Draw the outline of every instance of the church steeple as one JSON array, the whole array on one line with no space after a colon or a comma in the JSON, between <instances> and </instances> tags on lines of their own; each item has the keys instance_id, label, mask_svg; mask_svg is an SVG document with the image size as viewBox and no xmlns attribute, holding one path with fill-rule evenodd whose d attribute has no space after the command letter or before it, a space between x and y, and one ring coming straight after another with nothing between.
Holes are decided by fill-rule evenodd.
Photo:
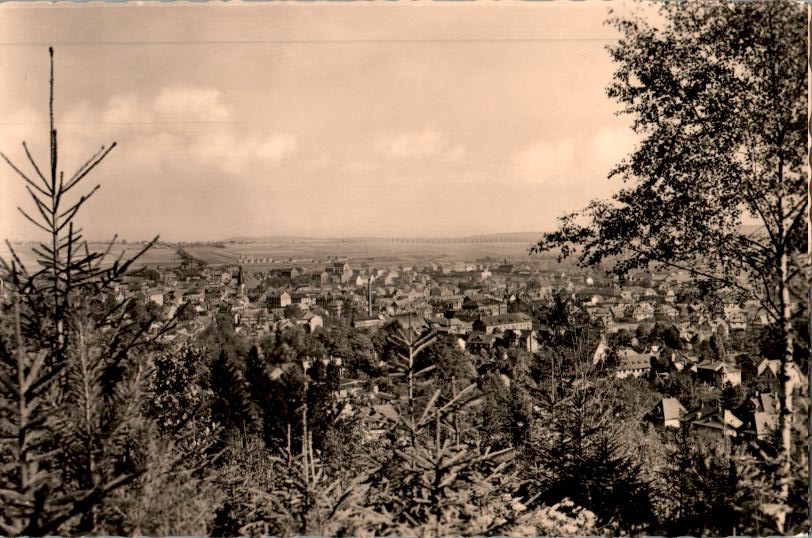
<instances>
[{"instance_id":1,"label":"church steeple","mask_svg":"<svg viewBox=\"0 0 812 538\"><path fill-rule=\"evenodd\" d=\"M245 286L243 280L243 276L242 267L243 266L239 265L237 279L237 293L239 297L245 296Z\"/></svg>"}]
</instances>

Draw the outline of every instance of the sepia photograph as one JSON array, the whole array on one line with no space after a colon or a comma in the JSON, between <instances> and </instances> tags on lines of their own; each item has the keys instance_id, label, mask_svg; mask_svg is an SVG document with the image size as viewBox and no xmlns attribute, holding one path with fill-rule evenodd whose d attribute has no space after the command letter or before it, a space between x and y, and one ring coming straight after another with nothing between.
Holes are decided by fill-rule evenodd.
<instances>
[{"instance_id":1,"label":"sepia photograph","mask_svg":"<svg viewBox=\"0 0 812 538\"><path fill-rule=\"evenodd\" d=\"M697 1L612 0L505 2L7 2L0 9L0 536L398 536L804 536L810 531L810 433L809 5L801 0Z\"/></svg>"}]
</instances>

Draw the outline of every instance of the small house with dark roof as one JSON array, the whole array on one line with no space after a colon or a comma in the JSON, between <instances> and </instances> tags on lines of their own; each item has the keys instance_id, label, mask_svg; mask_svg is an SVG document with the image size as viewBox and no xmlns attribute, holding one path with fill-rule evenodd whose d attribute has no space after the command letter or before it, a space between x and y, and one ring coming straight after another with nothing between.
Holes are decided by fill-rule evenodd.
<instances>
[{"instance_id":1,"label":"small house with dark roof","mask_svg":"<svg viewBox=\"0 0 812 538\"><path fill-rule=\"evenodd\" d=\"M268 308L283 308L291 304L291 295L286 291L279 293L270 293L266 295L266 304Z\"/></svg>"},{"instance_id":2,"label":"small house with dark roof","mask_svg":"<svg viewBox=\"0 0 812 538\"><path fill-rule=\"evenodd\" d=\"M296 324L301 327L304 328L305 332L312 333L319 328L323 327L323 318L319 315L312 312L306 312L296 320Z\"/></svg>"},{"instance_id":3,"label":"small house with dark roof","mask_svg":"<svg viewBox=\"0 0 812 538\"><path fill-rule=\"evenodd\" d=\"M466 349L473 353L477 353L483 350L489 351L494 347L496 340L496 336L492 334L487 334L483 332L470 332L466 341Z\"/></svg>"},{"instance_id":4,"label":"small house with dark roof","mask_svg":"<svg viewBox=\"0 0 812 538\"><path fill-rule=\"evenodd\" d=\"M720 361L699 363L697 366L697 376L699 380L710 384L714 384L721 387L727 383L736 386L741 384L741 372L739 369Z\"/></svg>"},{"instance_id":5,"label":"small house with dark roof","mask_svg":"<svg viewBox=\"0 0 812 538\"><path fill-rule=\"evenodd\" d=\"M730 437L737 437L745 423L731 411L717 406L706 406L687 412L681 419L683 423L690 423L691 426L699 431L703 431Z\"/></svg>"},{"instance_id":6,"label":"small house with dark roof","mask_svg":"<svg viewBox=\"0 0 812 538\"><path fill-rule=\"evenodd\" d=\"M470 333L472 330L472 323L461 320L455 317L449 318L442 317L444 318L439 319L433 323L433 328L439 332L451 335L464 335Z\"/></svg>"},{"instance_id":7,"label":"small house with dark roof","mask_svg":"<svg viewBox=\"0 0 812 538\"><path fill-rule=\"evenodd\" d=\"M290 304L296 305L303 309L308 309L313 307L316 303L315 298L306 293L291 293L290 296Z\"/></svg>"},{"instance_id":8,"label":"small house with dark roof","mask_svg":"<svg viewBox=\"0 0 812 538\"><path fill-rule=\"evenodd\" d=\"M511 347L520 348L532 353L538 351L539 346L534 330L524 330L512 329L504 332L499 342L506 347Z\"/></svg>"},{"instance_id":9,"label":"small house with dark roof","mask_svg":"<svg viewBox=\"0 0 812 538\"><path fill-rule=\"evenodd\" d=\"M363 329L373 329L381 327L385 322L384 316L380 314L376 316L359 316L353 318L351 323L354 328Z\"/></svg>"},{"instance_id":10,"label":"small house with dark roof","mask_svg":"<svg viewBox=\"0 0 812 538\"><path fill-rule=\"evenodd\" d=\"M618 359L618 363L615 369L615 377L619 379L630 377L643 377L648 376L651 370L652 359L657 355L650 353L639 353L630 348L624 348L617 351Z\"/></svg>"},{"instance_id":11,"label":"small house with dark roof","mask_svg":"<svg viewBox=\"0 0 812 538\"><path fill-rule=\"evenodd\" d=\"M528 331L532 330L532 319L527 314L519 312L519 313L504 314L493 316L484 316L474 323L474 330L481 331L488 334L510 330Z\"/></svg>"},{"instance_id":12,"label":"small house with dark roof","mask_svg":"<svg viewBox=\"0 0 812 538\"><path fill-rule=\"evenodd\" d=\"M680 418L686 413L686 409L682 405L676 398L662 398L657 405L644 416L644 420L664 428L680 428L681 424Z\"/></svg>"},{"instance_id":13,"label":"small house with dark roof","mask_svg":"<svg viewBox=\"0 0 812 538\"><path fill-rule=\"evenodd\" d=\"M766 392L778 392L779 384L779 374L781 367L781 361L775 359L771 360L767 359L763 359L758 365L756 369L755 383L754 384L757 389ZM792 363L789 367L789 372L790 382L794 390L799 386L806 383L806 378L801 373L796 364Z\"/></svg>"},{"instance_id":14,"label":"small house with dark roof","mask_svg":"<svg viewBox=\"0 0 812 538\"><path fill-rule=\"evenodd\" d=\"M159 306L163 306L164 302L164 295L163 291L159 288L149 288L145 294L146 295L146 299L149 303L151 301Z\"/></svg>"},{"instance_id":15,"label":"small house with dark roof","mask_svg":"<svg viewBox=\"0 0 812 538\"><path fill-rule=\"evenodd\" d=\"M762 440L768 437L776 428L778 415L773 413L763 412L755 412L749 420L744 425L741 429L741 434L755 439Z\"/></svg>"}]
</instances>

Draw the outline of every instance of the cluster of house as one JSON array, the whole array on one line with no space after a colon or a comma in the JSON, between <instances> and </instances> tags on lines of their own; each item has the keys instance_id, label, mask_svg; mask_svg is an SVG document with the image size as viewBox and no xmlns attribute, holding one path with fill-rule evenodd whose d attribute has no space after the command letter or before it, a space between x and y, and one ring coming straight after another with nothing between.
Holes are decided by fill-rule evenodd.
<instances>
[{"instance_id":1,"label":"cluster of house","mask_svg":"<svg viewBox=\"0 0 812 538\"><path fill-rule=\"evenodd\" d=\"M379 269L367 266L353 269L347 261L332 261L325 267L292 267L248 272L241 266L199 269L194 275L179 278L173 269L158 268L156 277L136 274L126 277L115 289L116 300L133 297L160 308L165 318L172 318L182 305L194 310L194 319L187 319L184 326L191 332L207 325L218 314L225 313L232 316L236 330L251 336L258 336L281 326L296 325L311 333L323 325L325 317L343 317L351 319L356 327L377 327L400 315L410 313L442 332L464 335L474 332L490 335L508 330L523 331L526 345L527 333L533 326L527 313L507 312L510 289L518 290L523 279L538 274L528 266L514 267L508 264L465 263L427 264L420 267L402 266ZM445 318L448 311L459 311L457 316ZM536 296L543 297L543 291L537 287Z\"/></svg>"},{"instance_id":2,"label":"cluster of house","mask_svg":"<svg viewBox=\"0 0 812 538\"><path fill-rule=\"evenodd\" d=\"M617 355L613 369L614 377L621 379L631 377L637 378L642 377L648 378L653 375L664 376L674 373L684 372L693 375L698 381L722 387L728 384L734 386L740 385L742 381L742 370L726 362L718 360L708 360L702 361L696 356L685 352L671 350L667 353L663 353L660 345L652 345L645 351L639 351L631 347L623 347L614 351ZM607 361L609 350L605 340L601 340L593 355L593 364L597 365Z\"/></svg>"},{"instance_id":3,"label":"cluster of house","mask_svg":"<svg viewBox=\"0 0 812 538\"><path fill-rule=\"evenodd\" d=\"M652 322L673 323L687 340L694 336L712 333L720 328L726 332L743 331L750 327L764 325L768 320L758 301L752 300L742 304L733 303L723 304L712 312L705 303L689 300L680 296L680 292L692 283L686 272L677 271L667 274L653 274L646 286L637 285L606 287L585 286L572 294L592 319L600 319L610 333L625 329L634 332L641 323Z\"/></svg>"},{"instance_id":4,"label":"cluster of house","mask_svg":"<svg viewBox=\"0 0 812 538\"><path fill-rule=\"evenodd\" d=\"M656 344L643 353L631 348L622 348L616 351L617 357L612 372L616 378L640 377L651 378L686 373L696 382L721 389L743 385L750 396L740 405L734 408L727 408L723 404L702 406L688 410L676 398L663 398L643 419L664 428L681 428L687 425L698 431L746 439L764 439L776 426L778 417L777 398L781 381L781 361L763 358L755 361L744 355L733 357L734 362L742 364L741 368L721 360L701 360L688 352L671 350L667 354ZM789 386L793 392L808 393L806 378L795 363L788 365ZM593 363L598 364L607 359L608 349L603 341L594 352Z\"/></svg>"},{"instance_id":5,"label":"cluster of house","mask_svg":"<svg viewBox=\"0 0 812 538\"><path fill-rule=\"evenodd\" d=\"M730 410L721 403L701 406L687 411L677 398L663 398L644 417L644 421L665 429L677 429L689 427L697 431L713 435L736 438L744 440L757 439L761 440L766 438L776 429L778 421L778 403L775 394L756 392L735 408Z\"/></svg>"},{"instance_id":6,"label":"cluster of house","mask_svg":"<svg viewBox=\"0 0 812 538\"><path fill-rule=\"evenodd\" d=\"M764 322L756 304L725 305L720 312L709 312L702 303L683 300L679 293L692 282L686 273L648 274L645 281L630 280L624 283L605 279L600 282L586 274L568 274L544 270L538 265L488 261L472 263L456 262L377 268L365 264L355 268L347 260L333 260L326 263L247 271L243 266L205 267L190 276L179 278L174 270L158 268L158 279L135 275L126 278L116 291L118 298L135 295L160 307L166 317L172 317L179 307L188 304L197 316L189 325L206 325L218 312L231 315L238 330L256 336L282 325L293 324L311 332L323 325L325 317L349 317L358 328L375 328L399 315L412 313L437 331L463 340L470 350L476 352L503 343L521 346L533 352L537 347L537 332L544 329L533 322L533 315L553 289L565 289L594 322L602 324L608 334L624 330L635 331L641 323L663 322L674 326L685 341L702 339L719 330L736 331ZM628 375L643 375L647 366L643 358L628 354Z\"/></svg>"},{"instance_id":7,"label":"cluster of house","mask_svg":"<svg viewBox=\"0 0 812 538\"><path fill-rule=\"evenodd\" d=\"M697 430L729 437L748 439L763 439L771 433L777 425L778 415L777 397L779 390L781 361L764 359L754 367L745 369L743 373L719 361L698 364L694 370L699 380L722 387L727 385L734 386L744 383L752 392L743 402L734 408L727 408L722 401L716 405L707 405L688 410L675 398L664 398L644 416L644 420L663 428L681 428L687 425ZM789 365L788 375L790 388L793 393L806 393L807 383L799 368L794 363Z\"/></svg>"},{"instance_id":8,"label":"cluster of house","mask_svg":"<svg viewBox=\"0 0 812 538\"><path fill-rule=\"evenodd\" d=\"M245 271L243 266L205 267L191 274L160 268L149 275L137 274L126 277L115 291L117 300L133 295L162 309L164 317L171 318L181 306L193 309L194 315L180 326L190 334L209 324L218 313L232 316L236 330L253 337L284 326L298 326L311 333L323 326L326 317L348 317L356 328L373 329L399 318L451 337L473 353L490 350L499 345L521 347L531 352L538 350L538 332L546 330L534 314L545 304L553 289L566 290L576 305L607 335L625 330L634 333L641 324L661 323L675 330L687 351L663 355L656 345L644 351L630 347L618 350L617 377L637 377L683 371L693 372L698 379L719 385L741 383L743 373L727 362L703 363L690 353L692 342L706 340L720 331L729 334L767 323L757 303L726 304L713 311L683 291L692 289L693 281L686 272L634 275L624 282L582 273L560 273L527 262L515 265L505 261L455 262L376 268L367 263L355 268L346 260L331 260L325 263ZM601 361L607 349L605 339L595 352L595 362Z\"/></svg>"},{"instance_id":9,"label":"cluster of house","mask_svg":"<svg viewBox=\"0 0 812 538\"><path fill-rule=\"evenodd\" d=\"M680 352L654 345L613 348L617 355L610 374L618 378L666 376L686 371L698 381L719 387L746 385L753 395L734 410L716 406L687 411L678 400L665 398L647 416L647 420L668 428L690 424L694 427L738 437L763 437L776 423L776 397L780 363L765 359L757 362L737 361L702 361L692 352L692 345L716 334L750 330L767 322L756 303L720 305L715 311L689 297L693 281L686 272L647 274L621 282L584 273L560 273L529 262L515 265L504 261L430 263L374 268L368 263L355 267L346 260L332 260L318 264L253 269L249 266L197 267L184 272L169 267L127 276L112 290L118 302L132 296L160 310L165 319L172 319L183 308L178 327L167 339L190 339L219 315L229 315L237 331L253 338L283 327L299 327L308 332L318 331L329 317L348 318L356 328L373 330L393 320L414 331L429 329L445 336L472 353L488 352L499 346L538 351L540 333L546 330L535 313L546 305L552 290L564 290L595 326L601 327L604 337L593 355L594 364L605 360L610 349L606 339L623 330L635 333L642 324L666 324L682 343ZM795 387L805 387L804 377L796 366L789 375Z\"/></svg>"}]
</instances>

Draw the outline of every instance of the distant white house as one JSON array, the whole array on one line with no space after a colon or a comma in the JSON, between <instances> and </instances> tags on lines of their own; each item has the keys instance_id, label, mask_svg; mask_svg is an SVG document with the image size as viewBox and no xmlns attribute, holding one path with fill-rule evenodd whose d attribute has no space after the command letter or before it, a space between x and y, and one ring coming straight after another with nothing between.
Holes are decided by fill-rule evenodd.
<instances>
[{"instance_id":1,"label":"distant white house","mask_svg":"<svg viewBox=\"0 0 812 538\"><path fill-rule=\"evenodd\" d=\"M592 361L593 365L597 365L605 360L607 356L609 349L605 338L601 338L594 352Z\"/></svg>"},{"instance_id":2,"label":"distant white house","mask_svg":"<svg viewBox=\"0 0 812 538\"><path fill-rule=\"evenodd\" d=\"M654 318L655 310L651 304L647 302L640 302L634 309L632 316L635 321L641 321L650 320Z\"/></svg>"},{"instance_id":3,"label":"distant white house","mask_svg":"<svg viewBox=\"0 0 812 538\"><path fill-rule=\"evenodd\" d=\"M276 294L269 294L267 297L267 306L270 308L283 308L291 304L291 295L286 291Z\"/></svg>"},{"instance_id":4,"label":"distant white house","mask_svg":"<svg viewBox=\"0 0 812 538\"><path fill-rule=\"evenodd\" d=\"M153 302L159 306L163 306L164 302L164 296L162 290L156 288L148 290L147 295L147 301Z\"/></svg>"},{"instance_id":5,"label":"distant white house","mask_svg":"<svg viewBox=\"0 0 812 538\"><path fill-rule=\"evenodd\" d=\"M296 321L297 326L303 327L305 331L310 333L314 332L317 328L323 327L323 319L321 315L315 314L311 312L307 312L298 319Z\"/></svg>"}]
</instances>

